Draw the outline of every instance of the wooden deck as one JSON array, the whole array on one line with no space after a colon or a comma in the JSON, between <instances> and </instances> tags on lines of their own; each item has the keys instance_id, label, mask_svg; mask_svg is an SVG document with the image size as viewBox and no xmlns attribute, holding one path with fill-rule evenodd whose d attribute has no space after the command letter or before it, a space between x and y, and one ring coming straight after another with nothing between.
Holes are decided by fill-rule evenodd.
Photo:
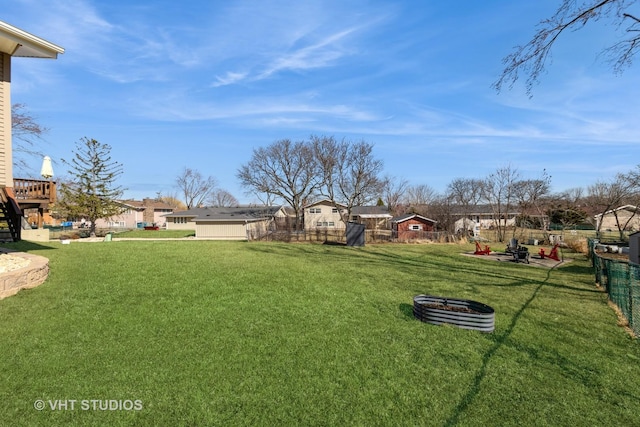
<instances>
[{"instance_id":1,"label":"wooden deck","mask_svg":"<svg viewBox=\"0 0 640 427\"><path fill-rule=\"evenodd\" d=\"M56 183L53 181L29 179L14 178L14 191L15 197L22 209L36 208L45 209L51 204L56 201Z\"/></svg>"}]
</instances>

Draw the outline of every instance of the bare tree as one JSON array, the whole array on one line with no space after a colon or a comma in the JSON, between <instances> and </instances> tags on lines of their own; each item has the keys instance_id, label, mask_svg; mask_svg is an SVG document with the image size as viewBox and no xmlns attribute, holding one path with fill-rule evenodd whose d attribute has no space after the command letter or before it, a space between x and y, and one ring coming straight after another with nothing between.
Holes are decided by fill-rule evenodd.
<instances>
[{"instance_id":1,"label":"bare tree","mask_svg":"<svg viewBox=\"0 0 640 427\"><path fill-rule=\"evenodd\" d=\"M566 190L558 194L550 196L547 212L551 223L555 224L559 224L565 229L587 221L588 215L584 208L583 189L579 187Z\"/></svg>"},{"instance_id":2,"label":"bare tree","mask_svg":"<svg viewBox=\"0 0 640 427\"><path fill-rule=\"evenodd\" d=\"M238 200L229 192L223 189L217 189L212 192L211 202L210 204L215 207L235 207L239 205Z\"/></svg>"},{"instance_id":3,"label":"bare tree","mask_svg":"<svg viewBox=\"0 0 640 427\"><path fill-rule=\"evenodd\" d=\"M320 186L319 191L337 206L339 197L337 190L339 178L338 168L340 164L346 163L348 155L348 144L344 142L339 142L333 137L324 137L311 136L311 144L313 149L314 159L317 166L320 180Z\"/></svg>"},{"instance_id":4,"label":"bare tree","mask_svg":"<svg viewBox=\"0 0 640 427\"><path fill-rule=\"evenodd\" d=\"M200 207L210 196L216 185L216 179L210 176L206 178L198 171L185 167L181 174L176 177L176 184L184 199L185 204L188 210L194 207Z\"/></svg>"},{"instance_id":5,"label":"bare tree","mask_svg":"<svg viewBox=\"0 0 640 427\"><path fill-rule=\"evenodd\" d=\"M255 201L251 203L258 204L264 206L273 206L275 202L277 197L273 194L267 191L263 193L262 193L255 191L253 192L249 192L246 194L251 194L255 196L259 203L254 203Z\"/></svg>"},{"instance_id":6,"label":"bare tree","mask_svg":"<svg viewBox=\"0 0 640 427\"><path fill-rule=\"evenodd\" d=\"M545 232L549 227L548 217L545 213L545 207L544 202L546 197L549 195L551 187L551 178L544 169L542 175L539 179L533 179L517 181L514 185L515 196L522 214L527 216L536 215L540 220L540 226Z\"/></svg>"},{"instance_id":7,"label":"bare tree","mask_svg":"<svg viewBox=\"0 0 640 427\"><path fill-rule=\"evenodd\" d=\"M175 210L185 210L186 206L178 197L175 193L164 195L161 193L157 193L156 200L163 202L170 206Z\"/></svg>"},{"instance_id":8,"label":"bare tree","mask_svg":"<svg viewBox=\"0 0 640 427\"><path fill-rule=\"evenodd\" d=\"M627 37L622 38L603 52L613 67L614 72L618 73L631 65L632 61L640 46L640 19L627 11L637 2L626 0L587 0L580 2L573 0L563 0L553 16L540 22L539 28L533 38L525 45L516 47L514 52L506 56L503 60L505 67L500 77L492 86L499 92L506 83L510 89L523 73L526 77L526 91L530 96L533 85L538 83L540 75L544 72L546 64L551 54L551 50L554 44L563 33L575 31L584 27L593 22L609 19L616 26L622 26L628 24L626 31Z\"/></svg>"},{"instance_id":9,"label":"bare tree","mask_svg":"<svg viewBox=\"0 0 640 427\"><path fill-rule=\"evenodd\" d=\"M620 173L610 182L599 181L588 187L588 200L591 205L598 210L599 221L596 221L596 232L600 233L604 217L609 211L614 217L621 241L625 239L624 232L628 225L635 215L639 213L636 207L632 212L631 216L625 219L620 218L617 208L627 204L635 204L637 207L638 198L638 188L636 178L636 170L628 173Z\"/></svg>"},{"instance_id":10,"label":"bare tree","mask_svg":"<svg viewBox=\"0 0 640 427\"><path fill-rule=\"evenodd\" d=\"M343 140L339 142L332 137L311 137L317 164L321 172L322 182L320 190L323 195L329 198L336 207L340 204L346 206L346 212L340 216L345 223L349 220L353 207L365 205L377 199L382 192L385 181L380 177L383 167L383 162L373 156L373 145L364 141L354 142Z\"/></svg>"},{"instance_id":11,"label":"bare tree","mask_svg":"<svg viewBox=\"0 0 640 427\"><path fill-rule=\"evenodd\" d=\"M519 178L519 172L509 165L497 169L496 171L484 179L482 187L482 198L489 204L492 209L494 226L497 232L497 241L502 242L505 240L508 216L512 211L516 201L515 194L515 184Z\"/></svg>"},{"instance_id":12,"label":"bare tree","mask_svg":"<svg viewBox=\"0 0 640 427\"><path fill-rule=\"evenodd\" d=\"M34 169L30 162L35 158L41 160L44 154L38 145L44 141L44 135L50 130L39 124L36 119L27 109L26 104L16 103L12 105L11 119L12 135L14 140L13 149L13 163L15 168L27 174L34 174Z\"/></svg>"},{"instance_id":13,"label":"bare tree","mask_svg":"<svg viewBox=\"0 0 640 427\"><path fill-rule=\"evenodd\" d=\"M463 219L463 228L466 229L471 220L468 218L473 208L477 206L481 197L482 181L477 179L461 178L457 178L448 184L446 192L447 198L452 206L451 208L456 210L460 214Z\"/></svg>"},{"instance_id":14,"label":"bare tree","mask_svg":"<svg viewBox=\"0 0 640 427\"><path fill-rule=\"evenodd\" d=\"M409 205L415 208L424 207L428 206L437 196L436 191L432 187L427 184L419 184L417 185L412 185L407 188L405 198L405 202Z\"/></svg>"},{"instance_id":15,"label":"bare tree","mask_svg":"<svg viewBox=\"0 0 640 427\"><path fill-rule=\"evenodd\" d=\"M237 175L242 185L250 191L257 195L261 194L269 196L274 195L284 200L293 209L296 219L295 228L299 229L302 224L301 219L304 205L308 202L309 197L313 194L318 186L319 177L313 155L313 151L310 145L304 142L293 142L287 139L276 141L267 147L254 149L250 161L238 170Z\"/></svg>"},{"instance_id":16,"label":"bare tree","mask_svg":"<svg viewBox=\"0 0 640 427\"><path fill-rule=\"evenodd\" d=\"M434 193L428 203L412 209L414 212L431 219L437 221L437 230L441 232L447 232L453 235L455 227L455 219L453 213L452 199L447 195Z\"/></svg>"},{"instance_id":17,"label":"bare tree","mask_svg":"<svg viewBox=\"0 0 640 427\"><path fill-rule=\"evenodd\" d=\"M398 215L399 213L400 206L404 197L408 186L408 180L388 176L384 180L383 197L389 210L392 215Z\"/></svg>"}]
</instances>

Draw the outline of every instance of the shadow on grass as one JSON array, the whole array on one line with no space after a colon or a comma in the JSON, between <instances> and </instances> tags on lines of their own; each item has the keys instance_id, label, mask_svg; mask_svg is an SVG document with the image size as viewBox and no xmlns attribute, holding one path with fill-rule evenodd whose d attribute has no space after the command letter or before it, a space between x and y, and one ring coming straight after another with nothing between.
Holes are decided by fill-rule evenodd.
<instances>
[{"instance_id":1,"label":"shadow on grass","mask_svg":"<svg viewBox=\"0 0 640 427\"><path fill-rule=\"evenodd\" d=\"M404 316L406 321L407 320L414 320L415 318L413 312L413 306L410 304L405 303L401 303L399 306L399 310Z\"/></svg>"},{"instance_id":2,"label":"shadow on grass","mask_svg":"<svg viewBox=\"0 0 640 427\"><path fill-rule=\"evenodd\" d=\"M471 257L465 257L460 254L432 253L427 256L422 253L416 253L413 257L397 253L383 246L364 248L341 245L329 245L302 243L304 244L273 246L251 245L250 250L272 254L278 253L288 256L297 253L318 255L339 261L350 259L351 264L364 263L378 264L382 262L389 266L394 266L402 272L413 271L417 274L423 274L428 271L432 280L451 281L450 272L453 268L458 274L465 274L474 279L465 283L475 292L480 292L482 287L489 286L497 288L529 286L533 284L542 282L551 287L586 293L598 293L597 289L588 289L584 287L555 283L548 283L548 269L547 278L543 281L532 279L527 276L530 267L506 262L488 263L484 260L477 260ZM415 288L412 292L425 293L423 288ZM571 273L569 265L561 269ZM538 272L545 271L540 269L534 269ZM576 270L581 267L575 266ZM551 269L558 267L554 265Z\"/></svg>"},{"instance_id":3,"label":"shadow on grass","mask_svg":"<svg viewBox=\"0 0 640 427\"><path fill-rule=\"evenodd\" d=\"M589 266L570 264L571 265L563 266L560 269L561 271L573 274L586 274L593 275L594 271L593 267Z\"/></svg>"},{"instance_id":4,"label":"shadow on grass","mask_svg":"<svg viewBox=\"0 0 640 427\"><path fill-rule=\"evenodd\" d=\"M448 426L453 426L458 424L460 416L464 413L480 391L481 384L485 377L487 372L487 367L494 354L502 347L509 336L511 335L521 316L536 298L541 289L545 286L551 277L551 272L556 268L554 267L547 272L547 278L537 286L532 294L523 305L515 314L508 328L501 334L495 336L495 343L483 357L482 361L482 365L473 382L469 390L456 407L451 418L443 425Z\"/></svg>"},{"instance_id":5,"label":"shadow on grass","mask_svg":"<svg viewBox=\"0 0 640 427\"><path fill-rule=\"evenodd\" d=\"M2 243L1 249L13 251L27 252L31 251L42 250L53 250L58 248L47 245L40 244L35 242L27 241L22 240L18 242Z\"/></svg>"}]
</instances>

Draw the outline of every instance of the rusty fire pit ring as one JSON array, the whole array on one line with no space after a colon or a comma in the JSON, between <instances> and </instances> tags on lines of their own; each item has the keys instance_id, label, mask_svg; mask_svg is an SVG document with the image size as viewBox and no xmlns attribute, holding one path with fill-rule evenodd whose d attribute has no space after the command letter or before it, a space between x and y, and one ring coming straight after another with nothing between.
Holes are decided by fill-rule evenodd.
<instances>
[{"instance_id":1,"label":"rusty fire pit ring","mask_svg":"<svg viewBox=\"0 0 640 427\"><path fill-rule=\"evenodd\" d=\"M415 318L424 322L436 325L451 324L460 328L476 330L487 333L493 332L495 328L495 312L493 308L485 304L478 302L469 300L443 297L426 295L416 295L414 299L413 313Z\"/></svg>"}]
</instances>

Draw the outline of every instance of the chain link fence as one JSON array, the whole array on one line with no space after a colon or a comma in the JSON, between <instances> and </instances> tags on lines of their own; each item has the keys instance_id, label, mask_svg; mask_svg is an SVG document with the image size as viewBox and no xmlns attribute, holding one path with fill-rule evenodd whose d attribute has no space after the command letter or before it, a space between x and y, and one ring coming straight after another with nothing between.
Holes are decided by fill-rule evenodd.
<instances>
[{"instance_id":1,"label":"chain link fence","mask_svg":"<svg viewBox=\"0 0 640 427\"><path fill-rule=\"evenodd\" d=\"M623 260L615 259L599 255L596 250L597 241L589 238L589 250L595 274L595 281L606 291L611 302L617 306L627 321L629 327L633 332L636 337L640 337L640 265Z\"/></svg>"}]
</instances>

